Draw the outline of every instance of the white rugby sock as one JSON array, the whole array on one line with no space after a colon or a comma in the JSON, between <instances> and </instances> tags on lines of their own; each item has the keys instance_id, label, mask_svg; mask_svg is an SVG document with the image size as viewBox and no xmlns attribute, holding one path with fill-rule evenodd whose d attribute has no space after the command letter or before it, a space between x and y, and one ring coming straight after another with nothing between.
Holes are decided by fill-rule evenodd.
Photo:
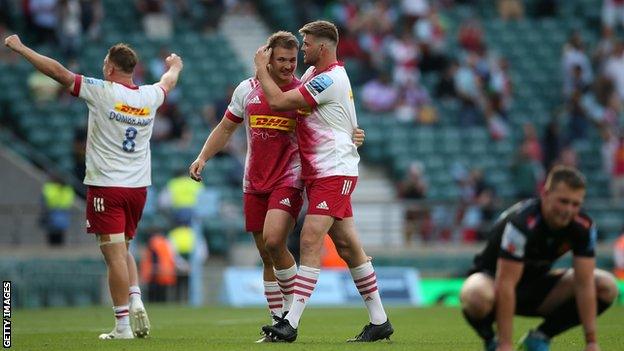
<instances>
[{"instance_id":1,"label":"white rugby sock","mask_svg":"<svg viewBox=\"0 0 624 351\"><path fill-rule=\"evenodd\" d=\"M116 329L119 331L129 327L129 305L122 305L120 306L115 306L113 307L114 313L116 320Z\"/></svg>"},{"instance_id":2,"label":"white rugby sock","mask_svg":"<svg viewBox=\"0 0 624 351\"><path fill-rule=\"evenodd\" d=\"M385 323L387 320L387 316L383 307L378 289L375 271L370 261L359 266L351 269L350 271L355 284L367 308L370 322L377 325Z\"/></svg>"},{"instance_id":3,"label":"white rugby sock","mask_svg":"<svg viewBox=\"0 0 624 351\"><path fill-rule=\"evenodd\" d=\"M316 285L320 272L320 268L309 267L301 265L295 278L293 296L293 302L290 310L286 318L290 323L293 328L298 328L300 318L311 295Z\"/></svg>"},{"instance_id":4,"label":"white rugby sock","mask_svg":"<svg viewBox=\"0 0 624 351\"><path fill-rule=\"evenodd\" d=\"M289 311L291 307L293 299L293 294L295 282L295 278L297 274L297 269L296 264L288 268L280 270L274 270L283 298L282 314Z\"/></svg>"},{"instance_id":5,"label":"white rugby sock","mask_svg":"<svg viewBox=\"0 0 624 351\"><path fill-rule=\"evenodd\" d=\"M283 304L282 294L279 287L278 283L275 281L264 281L264 291L265 297L267 301L269 310L272 316L277 316L281 317L282 306Z\"/></svg>"}]
</instances>

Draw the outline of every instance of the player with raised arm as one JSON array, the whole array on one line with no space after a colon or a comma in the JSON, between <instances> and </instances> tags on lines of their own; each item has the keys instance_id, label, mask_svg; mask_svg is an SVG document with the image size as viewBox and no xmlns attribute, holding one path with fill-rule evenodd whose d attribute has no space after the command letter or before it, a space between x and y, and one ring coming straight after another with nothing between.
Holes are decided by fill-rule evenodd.
<instances>
[{"instance_id":1,"label":"player with raised arm","mask_svg":"<svg viewBox=\"0 0 624 351\"><path fill-rule=\"evenodd\" d=\"M522 351L548 351L550 339L575 326L581 324L585 333L586 351L599 351L597 335L596 316L606 310L616 298L618 290L611 273L595 268L596 227L591 218L580 209L585 195L585 179L579 171L573 168L558 166L551 170L547 178L544 191L540 197L523 201L506 210L494 225L485 249L475 257L473 272L464 283L460 296L464 317L484 341L486 351L512 351L513 315L544 317L544 321L534 330L529 331L520 342ZM552 269L553 262L569 251L573 253L573 269ZM496 321L498 334L497 338L491 325Z\"/></svg>"},{"instance_id":2,"label":"player with raised arm","mask_svg":"<svg viewBox=\"0 0 624 351\"><path fill-rule=\"evenodd\" d=\"M264 291L269 309L274 320L279 320L289 309L292 299L294 289L292 285L297 269L294 258L287 248L286 242L288 233L292 231L303 202L302 195L301 167L295 132L298 112L294 110L279 112L274 111L270 108L257 79L252 77L241 82L235 90L229 106L222 120L209 136L197 158L190 166L189 173L194 180L201 181L201 173L207 161L223 148L237 128L244 123L246 128L248 145L243 185L244 195L243 199L246 230L252 234L263 263ZM291 32L279 31L268 37L266 45L273 50L269 63L271 79L284 91L295 88L301 83L294 76L297 65L297 57L299 42ZM356 142L361 143L363 136L362 131L355 130L353 136ZM271 342L271 338L263 337L258 342Z\"/></svg>"},{"instance_id":3,"label":"player with raised arm","mask_svg":"<svg viewBox=\"0 0 624 351\"><path fill-rule=\"evenodd\" d=\"M294 293L293 303L288 314L276 324L262 327L265 333L277 339L291 342L296 339L300 319L306 304L314 289L320 272L321 255L324 234L329 233L340 255L348 264L354 281L369 311L369 322L357 336L349 341L369 342L389 338L393 330L381 302L374 269L363 249L356 232L351 207L351 196L357 181L359 157L356 147L351 139L351 131L358 126L350 83L344 67L337 61L336 52L338 33L334 24L324 21L314 21L302 27L304 62L311 65L301 79L303 84L298 88L284 91L274 82L267 67L272 53L271 48L261 47L254 58L258 77L271 110L282 111L298 109L307 110L307 115L300 117L296 131L302 166L302 177L306 189L309 205L301 234L301 264L294 280Z\"/></svg>"},{"instance_id":4,"label":"player with raised arm","mask_svg":"<svg viewBox=\"0 0 624 351\"><path fill-rule=\"evenodd\" d=\"M108 269L108 280L116 322L112 332L100 334L100 339L128 339L147 336L151 328L140 293L136 263L127 248L130 240L134 237L137 225L141 217L146 198L147 186L151 185L151 168L149 144L156 111L164 101L167 93L174 89L183 66L181 58L173 53L164 60L168 68L157 84L137 86L133 83L133 70L139 59L132 48L125 44L116 44L109 49L103 63L103 80L86 77L72 72L55 60L40 54L23 44L16 34L5 38L5 45L24 57L38 70L57 81L75 96L85 100L89 109L86 154L86 175L84 181L87 187L86 232L95 234Z\"/></svg>"}]
</instances>

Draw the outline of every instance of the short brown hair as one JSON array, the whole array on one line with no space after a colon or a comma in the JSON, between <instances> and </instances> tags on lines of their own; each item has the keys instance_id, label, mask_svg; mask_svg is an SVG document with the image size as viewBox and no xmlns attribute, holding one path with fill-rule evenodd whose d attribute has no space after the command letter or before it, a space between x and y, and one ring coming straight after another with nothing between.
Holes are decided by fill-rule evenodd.
<instances>
[{"instance_id":1,"label":"short brown hair","mask_svg":"<svg viewBox=\"0 0 624 351\"><path fill-rule=\"evenodd\" d=\"M580 171L575 168L566 166L559 165L552 168L547 177L545 185L545 190L553 190L556 185L561 182L565 183L569 187L575 190L582 189L586 189L586 183L584 175Z\"/></svg>"},{"instance_id":2,"label":"short brown hair","mask_svg":"<svg viewBox=\"0 0 624 351\"><path fill-rule=\"evenodd\" d=\"M302 27L299 31L303 35L307 34L315 36L315 37L328 39L334 43L338 43L339 38L338 33L337 27L332 23L327 21L320 20L308 23Z\"/></svg>"},{"instance_id":3,"label":"short brown hair","mask_svg":"<svg viewBox=\"0 0 624 351\"><path fill-rule=\"evenodd\" d=\"M282 47L280 48L290 49L299 47L299 42L295 35L290 32L284 31L279 31L274 33L268 38L266 43L267 47L271 48Z\"/></svg>"},{"instance_id":4,"label":"short brown hair","mask_svg":"<svg viewBox=\"0 0 624 351\"><path fill-rule=\"evenodd\" d=\"M111 47L108 52L108 57L109 61L113 63L117 67L126 73L132 73L138 61L138 56L134 50L127 44L123 43L118 43Z\"/></svg>"}]
</instances>

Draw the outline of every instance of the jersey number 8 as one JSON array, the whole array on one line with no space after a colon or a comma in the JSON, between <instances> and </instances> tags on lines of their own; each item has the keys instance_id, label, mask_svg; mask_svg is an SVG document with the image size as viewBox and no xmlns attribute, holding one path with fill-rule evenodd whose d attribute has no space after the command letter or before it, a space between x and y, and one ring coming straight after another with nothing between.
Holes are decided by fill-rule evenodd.
<instances>
[{"instance_id":1,"label":"jersey number 8","mask_svg":"<svg viewBox=\"0 0 624 351\"><path fill-rule=\"evenodd\" d=\"M134 127L128 127L126 130L125 135L126 139L123 141L122 146L123 150L127 152L134 152L135 150L135 146L136 144L134 140L135 139L138 132Z\"/></svg>"}]
</instances>

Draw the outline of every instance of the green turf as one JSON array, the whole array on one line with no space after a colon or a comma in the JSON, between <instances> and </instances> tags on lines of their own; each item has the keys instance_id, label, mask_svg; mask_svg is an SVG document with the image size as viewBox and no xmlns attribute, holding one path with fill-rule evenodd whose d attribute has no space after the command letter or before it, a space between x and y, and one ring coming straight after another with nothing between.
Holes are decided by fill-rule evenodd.
<instances>
[{"instance_id":1,"label":"green turf","mask_svg":"<svg viewBox=\"0 0 624 351\"><path fill-rule=\"evenodd\" d=\"M106 350L124 351L137 350L153 351L163 350L362 350L480 350L481 343L462 319L457 308L442 307L424 308L389 308L389 314L395 329L391 342L380 342L373 344L346 344L344 340L357 334L368 318L363 308L330 309L308 308L303 318L298 339L294 344L253 344L260 337L258 328L269 320L262 309L237 309L214 307L195 309L171 305L158 306L150 306L149 311L152 324L152 336L147 339L98 341L97 334L111 330L113 321L112 310L106 307L72 308L60 308L37 310L14 310L12 318L12 340L14 350L79 350L83 351ZM611 309L598 320L600 341L603 351L624 350L624 306L619 306ZM580 329L576 328L555 339L551 350L582 350L582 338ZM524 331L538 323L537 319L518 318L515 324L515 335L518 339Z\"/></svg>"}]
</instances>

